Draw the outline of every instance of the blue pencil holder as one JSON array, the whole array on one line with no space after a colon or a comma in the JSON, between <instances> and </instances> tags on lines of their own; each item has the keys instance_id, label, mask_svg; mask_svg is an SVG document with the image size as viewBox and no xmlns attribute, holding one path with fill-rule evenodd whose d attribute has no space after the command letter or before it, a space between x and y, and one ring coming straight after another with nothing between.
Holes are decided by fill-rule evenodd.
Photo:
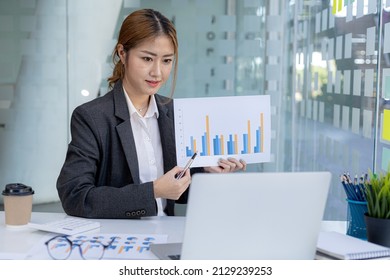
<instances>
[{"instance_id":1,"label":"blue pencil holder","mask_svg":"<svg viewBox=\"0 0 390 280\"><path fill-rule=\"evenodd\" d=\"M366 226L364 219L364 215L367 211L367 202L365 201L356 201L347 199L348 204L347 221L347 235L348 235L365 240L367 239Z\"/></svg>"}]
</instances>

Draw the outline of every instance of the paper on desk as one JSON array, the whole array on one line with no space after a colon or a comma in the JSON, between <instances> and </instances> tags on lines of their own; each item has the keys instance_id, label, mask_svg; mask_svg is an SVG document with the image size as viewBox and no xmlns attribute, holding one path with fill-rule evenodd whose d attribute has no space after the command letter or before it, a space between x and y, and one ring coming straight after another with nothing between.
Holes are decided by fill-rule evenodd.
<instances>
[{"instance_id":1,"label":"paper on desk","mask_svg":"<svg viewBox=\"0 0 390 280\"><path fill-rule=\"evenodd\" d=\"M385 247L380 245L369 242L344 234L337 232L320 232L318 239L317 246L317 251L323 254L329 255L338 259L358 260L361 259L370 259L390 257L390 248Z\"/></svg>"},{"instance_id":2,"label":"paper on desk","mask_svg":"<svg viewBox=\"0 0 390 280\"><path fill-rule=\"evenodd\" d=\"M91 233L89 234L81 234L68 237L71 241L78 240L95 240L97 239L104 244L108 244L111 238L115 237L114 243L106 249L103 259L140 259L144 260L151 259L157 259L155 255L150 252L150 244L167 243L168 235L156 234L109 234ZM51 259L46 247L45 242L54 236L51 234L42 238L30 251L27 256L28 259ZM72 252L68 259L77 260L83 260L77 248L72 250Z\"/></svg>"}]
</instances>

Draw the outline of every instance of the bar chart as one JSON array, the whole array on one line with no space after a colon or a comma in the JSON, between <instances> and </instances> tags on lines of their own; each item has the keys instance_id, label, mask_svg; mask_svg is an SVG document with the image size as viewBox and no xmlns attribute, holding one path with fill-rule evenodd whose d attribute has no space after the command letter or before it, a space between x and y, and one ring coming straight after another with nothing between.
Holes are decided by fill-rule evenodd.
<instances>
[{"instance_id":1,"label":"bar chart","mask_svg":"<svg viewBox=\"0 0 390 280\"><path fill-rule=\"evenodd\" d=\"M259 124L256 128L255 132L255 142L252 148L251 144L252 132L251 120L247 120L247 129L246 133L231 133L227 135L218 135L210 136L210 119L207 114L205 118L205 131L201 137L201 141L197 141L196 137L190 135L189 144L186 148L186 156L191 157L197 150L200 156L223 155L248 154L253 153L260 153L264 151L264 115L262 112L259 117ZM239 150L238 146L240 139L242 142L243 149ZM213 148L213 154L211 154L211 148ZM200 146L196 143L200 142Z\"/></svg>"},{"instance_id":2,"label":"bar chart","mask_svg":"<svg viewBox=\"0 0 390 280\"><path fill-rule=\"evenodd\" d=\"M270 101L269 96L262 95L260 96L238 96L222 97L175 99L174 103L175 111L175 129L178 165L184 166L187 160L197 151L198 156L192 166L209 166L216 165L220 158L224 158L233 157L239 159L243 159L248 163L265 162L270 160Z\"/></svg>"}]
</instances>

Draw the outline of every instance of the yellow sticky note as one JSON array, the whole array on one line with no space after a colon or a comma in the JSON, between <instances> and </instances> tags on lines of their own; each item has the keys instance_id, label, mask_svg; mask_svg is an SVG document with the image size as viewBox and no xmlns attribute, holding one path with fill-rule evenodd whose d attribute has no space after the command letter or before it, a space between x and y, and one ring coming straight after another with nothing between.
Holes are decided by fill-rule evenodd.
<instances>
[{"instance_id":1,"label":"yellow sticky note","mask_svg":"<svg viewBox=\"0 0 390 280\"><path fill-rule=\"evenodd\" d=\"M339 0L338 3L337 11L340 12L343 8L343 1L341 0Z\"/></svg>"},{"instance_id":2,"label":"yellow sticky note","mask_svg":"<svg viewBox=\"0 0 390 280\"><path fill-rule=\"evenodd\" d=\"M336 14L337 10L337 8L338 0L333 0L332 13L335 14Z\"/></svg>"},{"instance_id":3,"label":"yellow sticky note","mask_svg":"<svg viewBox=\"0 0 390 280\"><path fill-rule=\"evenodd\" d=\"M343 0L333 0L332 10L332 14L336 14L338 12L342 11L343 7Z\"/></svg>"},{"instance_id":4,"label":"yellow sticky note","mask_svg":"<svg viewBox=\"0 0 390 280\"><path fill-rule=\"evenodd\" d=\"M390 141L390 110L386 110L386 108L383 113L383 117L382 134L382 138L387 141Z\"/></svg>"}]
</instances>

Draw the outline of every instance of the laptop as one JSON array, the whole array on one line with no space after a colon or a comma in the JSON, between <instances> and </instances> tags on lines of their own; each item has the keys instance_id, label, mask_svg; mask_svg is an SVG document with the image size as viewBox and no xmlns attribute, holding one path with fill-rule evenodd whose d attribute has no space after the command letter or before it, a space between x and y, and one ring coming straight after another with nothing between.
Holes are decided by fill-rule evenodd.
<instances>
[{"instance_id":1,"label":"laptop","mask_svg":"<svg viewBox=\"0 0 390 280\"><path fill-rule=\"evenodd\" d=\"M159 244L152 244L151 251L160 259L210 260L215 259L219 260L236 259L244 260L269 259L315 259L317 240L320 230L332 174L328 172L296 172L274 173L240 172L236 173L218 174L198 173L193 175L191 184L187 209L183 243Z\"/></svg>"}]
</instances>

